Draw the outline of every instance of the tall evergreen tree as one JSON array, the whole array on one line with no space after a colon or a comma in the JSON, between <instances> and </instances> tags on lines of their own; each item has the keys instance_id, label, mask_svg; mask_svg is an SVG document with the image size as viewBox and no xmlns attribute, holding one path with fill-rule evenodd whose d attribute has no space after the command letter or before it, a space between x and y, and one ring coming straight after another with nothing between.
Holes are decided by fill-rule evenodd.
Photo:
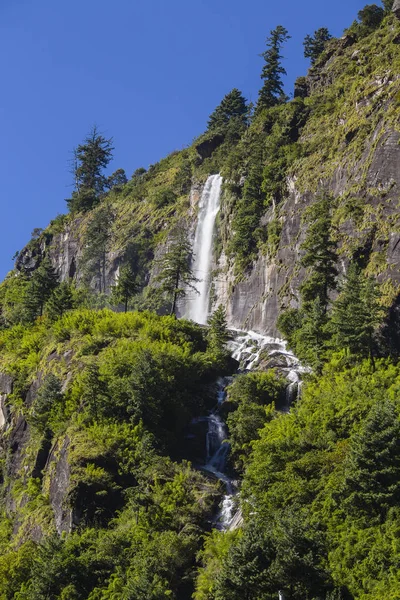
<instances>
[{"instance_id":1,"label":"tall evergreen tree","mask_svg":"<svg viewBox=\"0 0 400 600\"><path fill-rule=\"evenodd\" d=\"M353 263L349 268L340 294L333 307L332 316L332 325L337 346L347 348L352 355L369 356L373 361L374 353L375 337L377 326L383 321L384 311L380 303L380 293L377 283L371 278L365 277L357 265Z\"/></svg>"},{"instance_id":2,"label":"tall evergreen tree","mask_svg":"<svg viewBox=\"0 0 400 600\"><path fill-rule=\"evenodd\" d=\"M109 206L103 203L94 213L88 225L85 238L85 247L82 258L87 279L96 278L99 292L106 293L106 285L107 253L111 234L110 230L112 222L112 215Z\"/></svg>"},{"instance_id":3,"label":"tall evergreen tree","mask_svg":"<svg viewBox=\"0 0 400 600\"><path fill-rule=\"evenodd\" d=\"M281 47L290 37L287 30L283 26L279 25L275 29L271 31L270 35L267 39L267 50L261 55L264 59L265 63L262 72L261 77L265 83L259 93L259 97L257 107L258 112L265 108L270 108L278 104L285 102L287 98L285 94L282 80L282 76L286 75L286 71L282 65Z\"/></svg>"},{"instance_id":4,"label":"tall evergreen tree","mask_svg":"<svg viewBox=\"0 0 400 600\"><path fill-rule=\"evenodd\" d=\"M62 316L65 312L74 308L74 298L70 282L61 282L59 286L55 288L46 304L46 311L51 320L55 320Z\"/></svg>"},{"instance_id":5,"label":"tall evergreen tree","mask_svg":"<svg viewBox=\"0 0 400 600\"><path fill-rule=\"evenodd\" d=\"M398 506L400 501L400 425L398 412L394 404L389 401L384 401L373 408L367 418L360 432L354 439L347 463L347 472L345 488L346 499L344 503L345 509L352 513L383 516L391 506Z\"/></svg>"},{"instance_id":6,"label":"tall evergreen tree","mask_svg":"<svg viewBox=\"0 0 400 600\"><path fill-rule=\"evenodd\" d=\"M32 421L37 428L42 432L48 431L48 424L50 416L52 410L54 410L61 404L63 397L61 381L53 374L49 374L44 381L39 390L32 408Z\"/></svg>"},{"instance_id":7,"label":"tall evergreen tree","mask_svg":"<svg viewBox=\"0 0 400 600\"><path fill-rule=\"evenodd\" d=\"M308 217L310 224L307 233L306 239L301 248L305 252L301 260L301 264L308 269L308 276L300 289L303 303L312 302L315 298L319 298L321 304L326 312L329 300L329 292L336 287L336 282L337 272L336 265L337 261L336 244L332 239L332 223L331 212L332 198L327 195L321 195L317 201L311 208L308 213Z\"/></svg>"},{"instance_id":8,"label":"tall evergreen tree","mask_svg":"<svg viewBox=\"0 0 400 600\"><path fill-rule=\"evenodd\" d=\"M328 319L325 306L322 303L320 298L316 297L314 300L308 303L307 310L300 311L301 321L301 325L295 334L293 340L298 356L314 369L317 374L321 372L327 344L329 337L327 330Z\"/></svg>"},{"instance_id":9,"label":"tall evergreen tree","mask_svg":"<svg viewBox=\"0 0 400 600\"><path fill-rule=\"evenodd\" d=\"M212 351L218 354L224 354L226 351L226 345L232 336L227 327L227 320L226 309L220 304L210 317L208 321L209 328L207 337L210 348Z\"/></svg>"},{"instance_id":10,"label":"tall evergreen tree","mask_svg":"<svg viewBox=\"0 0 400 600\"><path fill-rule=\"evenodd\" d=\"M236 262L235 267L242 271L248 267L251 262L257 255L257 238L256 233L260 224L260 220L264 211L264 203L265 195L262 190L263 176L263 153L260 146L253 155L251 164L247 178L243 187L242 197L242 201L238 203L232 222L233 233L229 245L231 254L235 254Z\"/></svg>"},{"instance_id":11,"label":"tall evergreen tree","mask_svg":"<svg viewBox=\"0 0 400 600\"><path fill-rule=\"evenodd\" d=\"M245 125L247 118L248 108L244 97L240 91L236 88L235 88L225 96L220 104L209 117L208 126L209 130L221 128L225 127L231 119L236 118Z\"/></svg>"},{"instance_id":12,"label":"tall evergreen tree","mask_svg":"<svg viewBox=\"0 0 400 600\"><path fill-rule=\"evenodd\" d=\"M47 301L58 284L58 278L54 269L48 256L46 256L42 261L40 265L33 273L26 290L25 309L29 320L33 320L37 317L43 315L44 306Z\"/></svg>"},{"instance_id":13,"label":"tall evergreen tree","mask_svg":"<svg viewBox=\"0 0 400 600\"><path fill-rule=\"evenodd\" d=\"M333 38L332 36L327 28L323 27L315 31L313 36L307 35L303 43L304 49L304 56L311 59L311 64L313 65L324 50L328 41Z\"/></svg>"},{"instance_id":14,"label":"tall evergreen tree","mask_svg":"<svg viewBox=\"0 0 400 600\"><path fill-rule=\"evenodd\" d=\"M185 229L181 225L173 231L168 247L165 253L157 262L159 269L159 273L153 282L157 285L157 289L167 300L170 305L170 315L174 315L176 311L176 306L179 299L185 297L189 289L197 292L195 285L199 280L194 275L191 266L193 256L192 247Z\"/></svg>"},{"instance_id":15,"label":"tall evergreen tree","mask_svg":"<svg viewBox=\"0 0 400 600\"><path fill-rule=\"evenodd\" d=\"M125 313L127 312L129 300L139 291L140 287L138 279L138 275L134 270L131 264L124 264L121 268L116 284L112 289L112 299L118 304L123 303Z\"/></svg>"},{"instance_id":16,"label":"tall evergreen tree","mask_svg":"<svg viewBox=\"0 0 400 600\"><path fill-rule=\"evenodd\" d=\"M71 199L67 200L68 205L71 211L85 211L89 210L98 203L105 190L107 183L107 179L104 175L104 170L108 165L112 159L113 153L112 139L107 139L100 133L95 125L89 133L83 144L81 144L74 150L73 169L75 188Z\"/></svg>"}]
</instances>

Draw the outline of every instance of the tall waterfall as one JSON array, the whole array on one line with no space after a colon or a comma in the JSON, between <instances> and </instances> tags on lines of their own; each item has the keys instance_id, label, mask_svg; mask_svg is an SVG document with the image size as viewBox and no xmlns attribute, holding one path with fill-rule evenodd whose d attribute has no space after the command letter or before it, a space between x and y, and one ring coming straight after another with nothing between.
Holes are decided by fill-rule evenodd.
<instances>
[{"instance_id":1,"label":"tall waterfall","mask_svg":"<svg viewBox=\"0 0 400 600\"><path fill-rule=\"evenodd\" d=\"M212 248L213 235L216 217L220 208L220 202L222 179L221 175L212 175L207 180L199 205L199 212L193 248L194 255L193 272L196 278L201 280L195 285L199 293L187 302L186 317L200 324L206 324L209 313L209 302L211 282Z\"/></svg>"}]
</instances>

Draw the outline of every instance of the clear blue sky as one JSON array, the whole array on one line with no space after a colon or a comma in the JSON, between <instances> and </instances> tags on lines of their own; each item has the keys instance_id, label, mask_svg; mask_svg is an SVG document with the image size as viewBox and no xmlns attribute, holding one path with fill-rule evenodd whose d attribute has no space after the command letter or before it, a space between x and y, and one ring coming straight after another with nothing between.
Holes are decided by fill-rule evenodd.
<instances>
[{"instance_id":1,"label":"clear blue sky","mask_svg":"<svg viewBox=\"0 0 400 600\"><path fill-rule=\"evenodd\" d=\"M123 167L129 176L140 166L148 166L173 150L183 148L204 130L208 115L232 87L239 87L248 99L255 100L261 83L259 78L262 62L258 55L263 51L267 33L278 24L286 26L293 37L284 49L288 93L292 92L295 77L305 74L307 64L301 51L304 35L326 25L338 37L351 23L367 0L336 0L332 2L311 0L102 0L0 0L0 45L2 89L0 99L0 129L3 142L0 147L1 214L0 257L0 278L10 269L12 255L27 242L34 227L45 227L51 218L67 210L64 199L71 193L71 176L67 170L72 148L79 143L95 122L105 134L114 137L115 157L112 169Z\"/></svg>"}]
</instances>

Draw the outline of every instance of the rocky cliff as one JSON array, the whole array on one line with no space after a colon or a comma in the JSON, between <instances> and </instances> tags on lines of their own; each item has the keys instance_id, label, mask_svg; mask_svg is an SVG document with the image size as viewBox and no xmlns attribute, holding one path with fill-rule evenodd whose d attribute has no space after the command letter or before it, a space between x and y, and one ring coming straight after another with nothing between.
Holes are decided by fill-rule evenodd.
<instances>
[{"instance_id":1,"label":"rocky cliff","mask_svg":"<svg viewBox=\"0 0 400 600\"><path fill-rule=\"evenodd\" d=\"M296 83L295 97L284 109L279 118L295 121L299 112L303 115L297 124L289 123L292 131L289 140L282 135L277 144L290 151L295 147L294 158L286 161L278 193L271 195L260 218L258 229L264 237L250 263L238 273L236 256L230 247L230 241L235 232L235 216L251 164L251 146L260 140L264 143L263 168L270 172L281 168L276 161L275 150L268 151L278 134L259 118L231 146L223 134L206 135L184 152L173 154L141 176L143 181L131 180L122 191L111 193L108 200L112 215L111 233L107 244L103 288L99 276L93 272L89 278L93 289L109 292L128 247L145 239L144 286L151 278L153 256L161 253L169 230L179 220L185 220L193 230L196 217L196 207L207 175L219 171L225 176L225 187L216 237L215 276L212 305L222 303L227 306L230 325L277 336L277 318L282 307L298 306L300 285L306 273L299 263L301 245L307 229L306 210L322 191L331 195L334 214L335 235L340 249L339 271L343 273L350 258L362 253L368 272L376 276L384 286L387 304L396 305L400 280L400 228L399 224L400 148L399 100L400 90L400 25L394 15L386 18L383 27L359 40L350 31L343 38L333 40L308 74ZM84 279L85 232L92 215L88 214L77 218L70 217L22 251L15 268L33 270L47 251L62 280L73 278L79 283ZM173 202L159 200L160 193L168 187L173 188L189 163L190 168L191 190L186 182L175 195ZM272 224L276 228L273 244L265 240Z\"/></svg>"}]
</instances>

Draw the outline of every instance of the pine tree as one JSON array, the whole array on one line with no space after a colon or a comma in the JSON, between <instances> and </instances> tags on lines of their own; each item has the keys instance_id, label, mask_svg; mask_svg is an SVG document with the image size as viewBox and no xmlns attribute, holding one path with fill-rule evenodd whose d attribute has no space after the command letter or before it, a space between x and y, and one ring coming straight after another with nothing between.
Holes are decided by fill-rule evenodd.
<instances>
[{"instance_id":1,"label":"pine tree","mask_svg":"<svg viewBox=\"0 0 400 600\"><path fill-rule=\"evenodd\" d=\"M109 190L114 189L120 190L128 181L124 169L121 168L116 170L112 175L107 178L105 182L105 188Z\"/></svg>"},{"instance_id":2,"label":"pine tree","mask_svg":"<svg viewBox=\"0 0 400 600\"><path fill-rule=\"evenodd\" d=\"M222 354L226 352L226 345L232 336L227 327L227 320L226 309L221 305L219 305L208 321L209 328L207 337L210 349L217 354Z\"/></svg>"},{"instance_id":3,"label":"pine tree","mask_svg":"<svg viewBox=\"0 0 400 600\"><path fill-rule=\"evenodd\" d=\"M106 188L107 180L103 172L112 159L113 155L112 139L107 139L100 134L96 126L94 126L86 138L83 144L81 144L74 150L73 169L75 188L71 199L67 200L68 205L71 211L86 211L90 209L99 202Z\"/></svg>"},{"instance_id":4,"label":"pine tree","mask_svg":"<svg viewBox=\"0 0 400 600\"><path fill-rule=\"evenodd\" d=\"M383 516L391 506L398 506L400 499L400 425L398 412L392 401L384 401L375 406L370 412L361 431L354 439L347 463L347 474L345 488L346 499L343 506L350 512L359 515L360 511L370 517L373 514Z\"/></svg>"},{"instance_id":5,"label":"pine tree","mask_svg":"<svg viewBox=\"0 0 400 600\"><path fill-rule=\"evenodd\" d=\"M161 293L167 300L170 305L170 315L175 315L176 309L177 301L187 295L188 288L198 293L194 284L199 281L194 275L191 266L193 255L192 248L185 229L181 226L176 228L172 233L170 241L166 252L157 262L160 271L154 282L157 287L157 291Z\"/></svg>"},{"instance_id":6,"label":"pine tree","mask_svg":"<svg viewBox=\"0 0 400 600\"><path fill-rule=\"evenodd\" d=\"M33 273L26 291L26 296L24 306L28 319L32 321L37 317L43 315L43 309L45 304L58 284L58 278L56 273L52 266L51 261L47 255L42 261L39 267Z\"/></svg>"},{"instance_id":7,"label":"pine tree","mask_svg":"<svg viewBox=\"0 0 400 600\"><path fill-rule=\"evenodd\" d=\"M329 292L336 288L336 282L337 272L336 265L337 261L336 244L332 239L332 225L331 210L332 198L326 195L321 195L308 213L310 224L307 233L306 239L301 248L305 253L301 260L301 264L308 269L308 276L300 288L302 299L304 304L311 302L316 298L319 298L321 304L326 312L329 301Z\"/></svg>"},{"instance_id":8,"label":"pine tree","mask_svg":"<svg viewBox=\"0 0 400 600\"><path fill-rule=\"evenodd\" d=\"M317 374L321 372L329 335L326 328L328 320L325 306L321 303L321 298L317 297L312 301L308 303L307 310L301 312L301 324L295 335L292 339L297 355L309 365L310 365Z\"/></svg>"},{"instance_id":9,"label":"pine tree","mask_svg":"<svg viewBox=\"0 0 400 600\"><path fill-rule=\"evenodd\" d=\"M85 238L85 247L82 258L86 275L88 279L95 277L97 281L99 292L106 293L106 283L107 255L111 234L110 230L113 216L109 207L106 203L94 211L94 213L88 225Z\"/></svg>"},{"instance_id":10,"label":"pine tree","mask_svg":"<svg viewBox=\"0 0 400 600\"><path fill-rule=\"evenodd\" d=\"M375 4L366 5L366 6L358 12L358 18L361 25L371 30L377 29L381 23L384 17L384 10L380 7Z\"/></svg>"},{"instance_id":11,"label":"pine tree","mask_svg":"<svg viewBox=\"0 0 400 600\"><path fill-rule=\"evenodd\" d=\"M43 432L47 430L51 411L57 408L61 404L63 397L61 381L53 374L49 374L44 381L39 390L32 408L32 421L39 430Z\"/></svg>"},{"instance_id":12,"label":"pine tree","mask_svg":"<svg viewBox=\"0 0 400 600\"><path fill-rule=\"evenodd\" d=\"M287 30L283 26L279 25L275 30L271 31L270 35L267 39L267 50L261 56L264 58L265 64L262 71L261 77L264 81L264 85L260 91L257 107L258 111L266 108L270 108L278 104L285 102L287 98L285 94L282 80L282 76L286 75L286 71L281 64L282 57L281 52L281 47L290 37Z\"/></svg>"},{"instance_id":13,"label":"pine tree","mask_svg":"<svg viewBox=\"0 0 400 600\"><path fill-rule=\"evenodd\" d=\"M235 88L225 96L220 104L209 117L208 126L208 130L223 128L228 124L231 119L237 118L241 123L246 124L247 119L248 109L245 98L237 88Z\"/></svg>"},{"instance_id":14,"label":"pine tree","mask_svg":"<svg viewBox=\"0 0 400 600\"><path fill-rule=\"evenodd\" d=\"M74 296L72 291L71 284L67 282L62 282L52 293L46 305L46 311L50 319L55 320L62 316L65 312L74 308Z\"/></svg>"},{"instance_id":15,"label":"pine tree","mask_svg":"<svg viewBox=\"0 0 400 600\"><path fill-rule=\"evenodd\" d=\"M121 267L119 275L116 284L112 289L112 299L118 304L122 303L124 306L124 312L127 313L129 300L136 294L137 294L140 288L138 279L138 275L129 263Z\"/></svg>"},{"instance_id":16,"label":"pine tree","mask_svg":"<svg viewBox=\"0 0 400 600\"><path fill-rule=\"evenodd\" d=\"M108 402L107 390L105 385L101 378L99 368L96 363L89 363L86 367L82 375L82 380L83 388L81 396L82 405L90 416L97 421L100 415L105 414Z\"/></svg>"},{"instance_id":17,"label":"pine tree","mask_svg":"<svg viewBox=\"0 0 400 600\"><path fill-rule=\"evenodd\" d=\"M307 35L303 43L304 49L304 56L311 59L311 64L313 65L324 50L328 41L333 38L327 28L320 28L314 32L314 36Z\"/></svg>"},{"instance_id":18,"label":"pine tree","mask_svg":"<svg viewBox=\"0 0 400 600\"><path fill-rule=\"evenodd\" d=\"M378 286L374 280L364 276L357 265L353 263L349 268L339 296L334 304L332 314L332 327L334 332L336 345L340 348L345 346L352 355L369 356L373 361L376 329L383 319L384 312L380 303L380 294Z\"/></svg>"}]
</instances>

